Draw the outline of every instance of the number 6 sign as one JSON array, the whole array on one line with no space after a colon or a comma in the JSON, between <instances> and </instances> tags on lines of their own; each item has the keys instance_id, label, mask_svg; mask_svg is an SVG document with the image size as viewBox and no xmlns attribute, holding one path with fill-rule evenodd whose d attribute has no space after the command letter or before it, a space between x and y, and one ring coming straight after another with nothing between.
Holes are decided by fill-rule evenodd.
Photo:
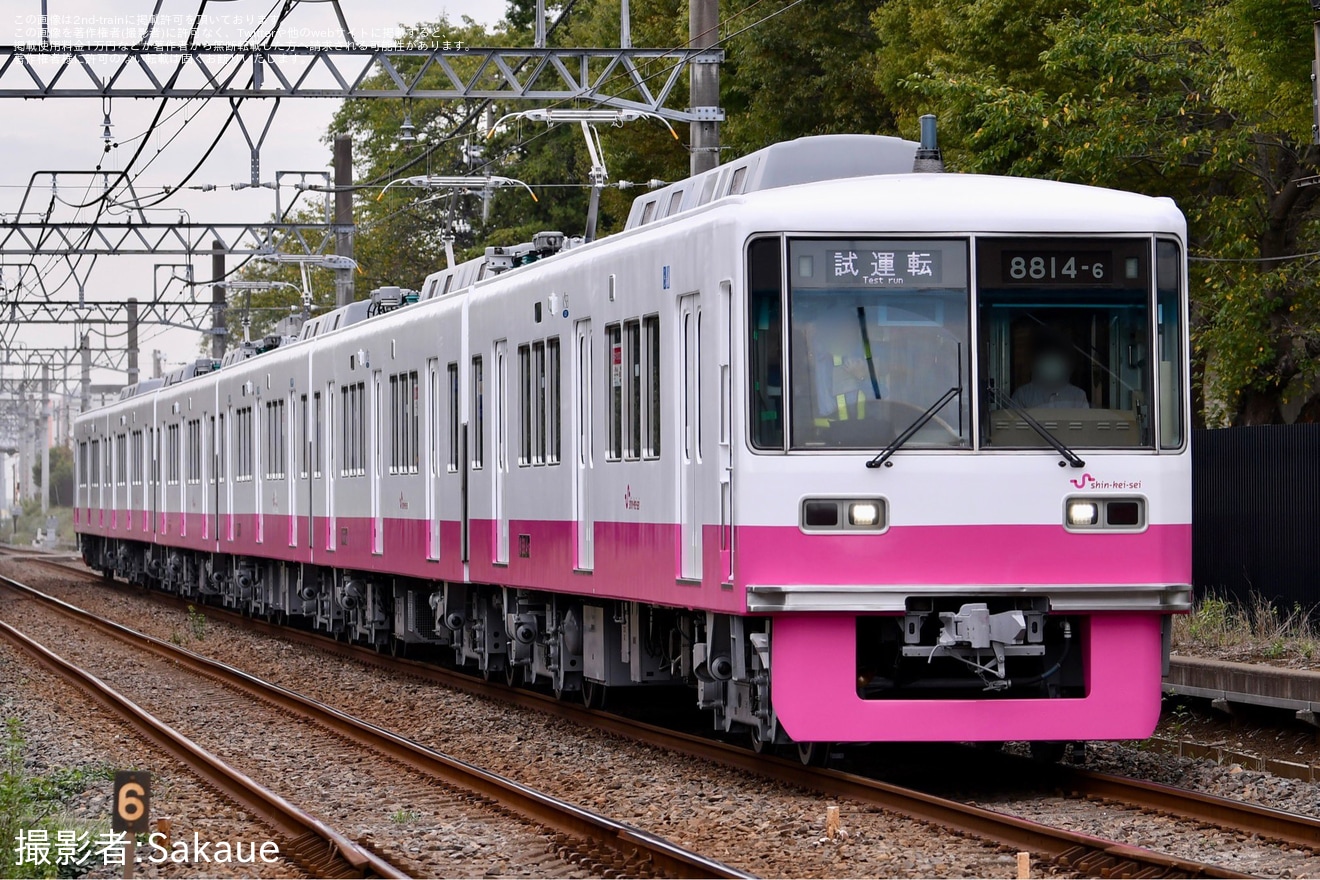
<instances>
[{"instance_id":1,"label":"number 6 sign","mask_svg":"<svg viewBox=\"0 0 1320 880\"><path fill-rule=\"evenodd\" d=\"M117 771L114 776L114 795L112 819L112 829L116 832L135 834L149 832L150 800L150 773L146 771Z\"/></svg>"}]
</instances>

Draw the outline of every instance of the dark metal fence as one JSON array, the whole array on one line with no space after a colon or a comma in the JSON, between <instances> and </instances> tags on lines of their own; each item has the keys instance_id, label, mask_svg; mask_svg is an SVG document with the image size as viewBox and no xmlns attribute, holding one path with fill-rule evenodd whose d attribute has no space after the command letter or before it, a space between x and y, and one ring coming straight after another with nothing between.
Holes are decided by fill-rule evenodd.
<instances>
[{"instance_id":1,"label":"dark metal fence","mask_svg":"<svg viewBox=\"0 0 1320 880\"><path fill-rule=\"evenodd\" d=\"M1213 591L1247 603L1254 592L1286 609L1296 604L1309 609L1320 603L1320 423L1199 430L1193 435L1193 583L1199 592Z\"/></svg>"}]
</instances>

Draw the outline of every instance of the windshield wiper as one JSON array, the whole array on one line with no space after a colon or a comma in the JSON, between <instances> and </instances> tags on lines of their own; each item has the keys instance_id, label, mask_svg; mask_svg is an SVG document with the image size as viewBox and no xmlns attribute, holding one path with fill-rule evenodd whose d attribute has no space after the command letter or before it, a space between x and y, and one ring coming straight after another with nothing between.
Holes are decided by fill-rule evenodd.
<instances>
[{"instance_id":1,"label":"windshield wiper","mask_svg":"<svg viewBox=\"0 0 1320 880\"><path fill-rule=\"evenodd\" d=\"M870 461L866 462L866 468L880 468L900 448L907 442L949 402L956 397L960 396L962 391L961 384L950 388L933 404L920 415L901 433Z\"/></svg>"},{"instance_id":2,"label":"windshield wiper","mask_svg":"<svg viewBox=\"0 0 1320 880\"><path fill-rule=\"evenodd\" d=\"M1028 411L1009 396L1004 394L992 384L988 387L991 395L1001 407L1006 407L1022 417L1034 431L1038 434L1052 447L1074 468L1080 468L1085 467L1085 462L1074 452L1034 418Z\"/></svg>"}]
</instances>

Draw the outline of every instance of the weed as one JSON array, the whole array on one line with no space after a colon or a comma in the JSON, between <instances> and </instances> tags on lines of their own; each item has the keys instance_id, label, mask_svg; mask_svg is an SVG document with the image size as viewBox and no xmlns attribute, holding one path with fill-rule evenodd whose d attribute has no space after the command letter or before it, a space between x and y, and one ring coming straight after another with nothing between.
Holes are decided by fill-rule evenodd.
<instances>
[{"instance_id":1,"label":"weed","mask_svg":"<svg viewBox=\"0 0 1320 880\"><path fill-rule=\"evenodd\" d=\"M207 624L207 620L203 612L197 610L195 606L189 604L187 616L190 631L193 637L198 641L202 641L206 638Z\"/></svg>"},{"instance_id":2,"label":"weed","mask_svg":"<svg viewBox=\"0 0 1320 880\"><path fill-rule=\"evenodd\" d=\"M43 777L29 775L22 760L26 743L19 719L11 717L4 722L3 739L0 743L0 878L27 877L52 878L73 878L81 876L94 867L91 850L96 837L95 830L80 821L57 814L63 801L86 788L93 779L112 779L113 773L106 767L63 768ZM43 832L50 846L45 863L34 863L33 857L23 858L16 846L21 834L26 836L35 831ZM75 841L70 860L61 865L53 847L62 834L72 834Z\"/></svg>"},{"instance_id":3,"label":"weed","mask_svg":"<svg viewBox=\"0 0 1320 880\"><path fill-rule=\"evenodd\" d=\"M403 825L412 824L421 820L421 814L415 811L402 809L394 812L390 818L393 823Z\"/></svg>"},{"instance_id":4,"label":"weed","mask_svg":"<svg viewBox=\"0 0 1320 880\"><path fill-rule=\"evenodd\" d=\"M1299 659L1309 661L1320 654L1320 633L1312 619L1312 610L1295 603L1286 613L1261 594L1253 592L1245 603L1210 594L1202 597L1190 614L1174 618L1174 643L1178 648L1207 650L1220 654L1246 659L1259 658L1274 660Z\"/></svg>"}]
</instances>

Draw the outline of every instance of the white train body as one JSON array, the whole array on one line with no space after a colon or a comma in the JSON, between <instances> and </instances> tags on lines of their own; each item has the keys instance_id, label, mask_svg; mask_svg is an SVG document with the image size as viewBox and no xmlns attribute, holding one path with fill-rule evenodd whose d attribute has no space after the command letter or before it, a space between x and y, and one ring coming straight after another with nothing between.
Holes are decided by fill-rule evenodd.
<instances>
[{"instance_id":1,"label":"white train body","mask_svg":"<svg viewBox=\"0 0 1320 880\"><path fill-rule=\"evenodd\" d=\"M1185 220L1169 200L1045 181L910 172L915 144L851 135L800 140L638 199L625 232L558 252L552 236L537 260L500 273L502 254L428 276L418 302L360 321L365 302L315 319L296 341L195 377L137 393L78 420L78 526L90 565L378 644L452 646L457 660L568 691L687 681L724 728L745 724L760 741L1069 740L1147 736L1157 720L1169 614L1187 609L1190 577L1190 463L1187 435Z\"/></svg>"}]
</instances>

